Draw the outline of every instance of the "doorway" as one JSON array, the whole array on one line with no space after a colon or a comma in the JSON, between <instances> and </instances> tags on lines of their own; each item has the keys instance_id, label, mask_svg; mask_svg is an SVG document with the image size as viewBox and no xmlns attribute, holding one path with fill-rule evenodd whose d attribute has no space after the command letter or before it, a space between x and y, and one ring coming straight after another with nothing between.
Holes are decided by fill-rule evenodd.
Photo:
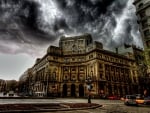
<instances>
[{"instance_id":1,"label":"doorway","mask_svg":"<svg viewBox=\"0 0 150 113\"><path fill-rule=\"evenodd\" d=\"M79 97L84 97L84 87L81 83L79 86Z\"/></svg>"},{"instance_id":2,"label":"doorway","mask_svg":"<svg viewBox=\"0 0 150 113\"><path fill-rule=\"evenodd\" d=\"M76 96L75 93L76 92L75 89L75 84L72 84L71 87L71 97L75 97Z\"/></svg>"},{"instance_id":3,"label":"doorway","mask_svg":"<svg viewBox=\"0 0 150 113\"><path fill-rule=\"evenodd\" d=\"M64 84L63 87L63 97L67 97L67 84Z\"/></svg>"}]
</instances>

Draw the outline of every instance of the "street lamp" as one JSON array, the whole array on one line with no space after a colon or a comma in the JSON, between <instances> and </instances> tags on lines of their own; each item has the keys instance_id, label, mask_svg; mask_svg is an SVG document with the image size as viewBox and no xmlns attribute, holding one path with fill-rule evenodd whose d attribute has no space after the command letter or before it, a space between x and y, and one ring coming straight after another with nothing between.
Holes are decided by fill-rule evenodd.
<instances>
[{"instance_id":1,"label":"street lamp","mask_svg":"<svg viewBox=\"0 0 150 113\"><path fill-rule=\"evenodd\" d=\"M85 81L87 85L87 88L89 92L87 93L89 93L88 96L88 103L91 103L91 94L90 93L93 87L92 84L92 80L90 76L89 75Z\"/></svg>"}]
</instances>

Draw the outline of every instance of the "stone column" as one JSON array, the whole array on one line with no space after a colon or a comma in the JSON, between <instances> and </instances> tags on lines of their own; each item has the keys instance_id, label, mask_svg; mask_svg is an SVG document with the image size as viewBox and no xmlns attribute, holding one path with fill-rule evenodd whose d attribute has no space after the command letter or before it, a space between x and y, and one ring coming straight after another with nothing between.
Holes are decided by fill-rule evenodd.
<instances>
[{"instance_id":1,"label":"stone column","mask_svg":"<svg viewBox=\"0 0 150 113\"><path fill-rule=\"evenodd\" d=\"M104 89L104 94L107 95L108 95L108 86L105 82Z\"/></svg>"},{"instance_id":2,"label":"stone column","mask_svg":"<svg viewBox=\"0 0 150 113\"><path fill-rule=\"evenodd\" d=\"M79 84L75 84L75 90L76 92L75 93L76 97L79 97Z\"/></svg>"},{"instance_id":3,"label":"stone column","mask_svg":"<svg viewBox=\"0 0 150 113\"><path fill-rule=\"evenodd\" d=\"M67 96L71 96L71 85L69 84L67 84L67 93L68 91Z\"/></svg>"},{"instance_id":4,"label":"stone column","mask_svg":"<svg viewBox=\"0 0 150 113\"><path fill-rule=\"evenodd\" d=\"M122 94L125 95L125 89L124 85L120 86L122 87Z\"/></svg>"},{"instance_id":5,"label":"stone column","mask_svg":"<svg viewBox=\"0 0 150 113\"><path fill-rule=\"evenodd\" d=\"M114 86L115 85L111 84L112 89L112 93L114 96L115 91L114 90Z\"/></svg>"},{"instance_id":6,"label":"stone column","mask_svg":"<svg viewBox=\"0 0 150 113\"><path fill-rule=\"evenodd\" d=\"M60 93L61 98L63 95L63 84L61 82L60 87L60 89L58 89Z\"/></svg>"}]
</instances>

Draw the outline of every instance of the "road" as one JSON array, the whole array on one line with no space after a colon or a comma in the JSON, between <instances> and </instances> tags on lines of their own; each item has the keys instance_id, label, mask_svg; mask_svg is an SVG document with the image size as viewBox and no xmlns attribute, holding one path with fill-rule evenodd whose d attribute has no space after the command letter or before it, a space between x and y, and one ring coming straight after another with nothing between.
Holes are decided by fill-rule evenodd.
<instances>
[{"instance_id":1,"label":"road","mask_svg":"<svg viewBox=\"0 0 150 113\"><path fill-rule=\"evenodd\" d=\"M150 106L138 106L140 107L132 106L128 106L124 105L123 101L117 100L108 100L96 99L92 99L92 103L97 103L103 105L102 107L95 109L80 110L72 111L60 111L57 113L150 113ZM59 99L0 99L0 104L5 104L22 103L65 103L63 102L70 103L87 103L87 99L74 99L64 98L66 99L62 98L57 98ZM51 113L53 112L48 112Z\"/></svg>"}]
</instances>

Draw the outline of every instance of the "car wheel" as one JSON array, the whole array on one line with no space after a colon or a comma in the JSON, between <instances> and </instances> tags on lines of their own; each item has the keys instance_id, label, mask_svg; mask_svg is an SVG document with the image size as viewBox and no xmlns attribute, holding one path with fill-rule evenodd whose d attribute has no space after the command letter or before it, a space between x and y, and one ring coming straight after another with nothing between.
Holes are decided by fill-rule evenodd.
<instances>
[{"instance_id":1,"label":"car wheel","mask_svg":"<svg viewBox=\"0 0 150 113\"><path fill-rule=\"evenodd\" d=\"M126 105L129 105L129 103L127 102L123 103Z\"/></svg>"}]
</instances>

